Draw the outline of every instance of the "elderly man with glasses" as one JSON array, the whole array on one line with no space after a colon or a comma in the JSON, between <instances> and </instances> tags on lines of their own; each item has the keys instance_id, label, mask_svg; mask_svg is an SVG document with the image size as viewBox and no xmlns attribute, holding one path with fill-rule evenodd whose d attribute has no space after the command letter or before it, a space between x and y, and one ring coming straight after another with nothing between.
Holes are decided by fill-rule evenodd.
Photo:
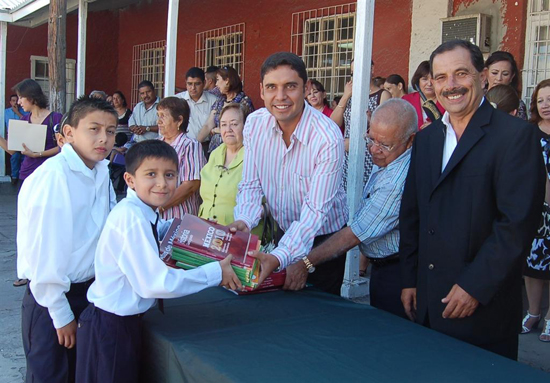
<instances>
[{"instance_id":1,"label":"elderly man with glasses","mask_svg":"<svg viewBox=\"0 0 550 383\"><path fill-rule=\"evenodd\" d=\"M399 210L405 181L409 167L412 142L417 128L417 117L414 108L408 103L400 99L390 99L375 110L371 119L370 128L365 137L375 166L364 189L362 203L351 224L333 235L321 246L314 248L307 257L314 267L343 254L350 249L359 245L363 254L367 255L372 265L370 287L371 305L399 316L406 318L401 299L401 289L399 263ZM291 282L287 279L286 289L294 290L304 288L308 272L305 264L297 263L302 269Z\"/></svg>"}]
</instances>

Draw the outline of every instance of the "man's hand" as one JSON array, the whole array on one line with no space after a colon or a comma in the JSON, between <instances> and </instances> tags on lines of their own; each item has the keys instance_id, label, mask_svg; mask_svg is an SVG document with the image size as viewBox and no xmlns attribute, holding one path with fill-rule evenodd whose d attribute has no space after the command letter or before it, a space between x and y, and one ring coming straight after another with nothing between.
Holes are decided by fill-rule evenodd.
<instances>
[{"instance_id":1,"label":"man's hand","mask_svg":"<svg viewBox=\"0 0 550 383\"><path fill-rule=\"evenodd\" d=\"M286 268L286 277L283 289L288 290L293 290L295 291L303 289L305 287L307 278L309 273L305 264L301 259L299 261L291 265Z\"/></svg>"},{"instance_id":2,"label":"man's hand","mask_svg":"<svg viewBox=\"0 0 550 383\"><path fill-rule=\"evenodd\" d=\"M238 231L249 232L250 230L246 224L241 220L237 220L239 221L235 221L227 226L229 227L229 228L232 233L234 233Z\"/></svg>"},{"instance_id":3,"label":"man's hand","mask_svg":"<svg viewBox=\"0 0 550 383\"><path fill-rule=\"evenodd\" d=\"M258 281L258 286L276 269L278 268L280 264L278 260L275 256L257 251L253 251L248 253L248 255L259 260L260 262L260 275Z\"/></svg>"},{"instance_id":4,"label":"man's hand","mask_svg":"<svg viewBox=\"0 0 550 383\"><path fill-rule=\"evenodd\" d=\"M447 296L441 301L447 305L442 315L442 317L448 319L464 318L472 315L480 303L458 285L455 284Z\"/></svg>"},{"instance_id":5,"label":"man's hand","mask_svg":"<svg viewBox=\"0 0 550 383\"><path fill-rule=\"evenodd\" d=\"M401 300L404 307L405 312L411 321L415 321L416 317L416 311L417 307L416 296L417 288L406 288L402 289Z\"/></svg>"},{"instance_id":6,"label":"man's hand","mask_svg":"<svg viewBox=\"0 0 550 383\"><path fill-rule=\"evenodd\" d=\"M222 286L232 290L242 290L242 284L236 275L230 263L233 255L229 255L220 262L222 273L222 280L219 286Z\"/></svg>"},{"instance_id":7,"label":"man's hand","mask_svg":"<svg viewBox=\"0 0 550 383\"><path fill-rule=\"evenodd\" d=\"M76 335L77 325L75 319L67 325L56 330L59 344L64 347L70 349L74 347L76 343Z\"/></svg>"}]
</instances>

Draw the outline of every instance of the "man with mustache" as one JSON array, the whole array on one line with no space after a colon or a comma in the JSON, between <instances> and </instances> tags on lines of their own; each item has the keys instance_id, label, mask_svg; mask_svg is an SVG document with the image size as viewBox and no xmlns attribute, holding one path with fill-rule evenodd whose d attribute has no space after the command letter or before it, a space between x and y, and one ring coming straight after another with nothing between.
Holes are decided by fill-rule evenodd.
<instances>
[{"instance_id":1,"label":"man with mustache","mask_svg":"<svg viewBox=\"0 0 550 383\"><path fill-rule=\"evenodd\" d=\"M454 40L441 45L431 54L430 63L436 96L446 111L442 118L418 133L412 149L411 161L400 210L400 259L403 288L401 297L407 316L418 323L511 359L517 359L518 341L522 315L521 272L539 221L544 197L544 169L535 127L495 109L484 99L482 86L486 78L482 55L478 47L466 41Z\"/></svg>"},{"instance_id":2,"label":"man with mustache","mask_svg":"<svg viewBox=\"0 0 550 383\"><path fill-rule=\"evenodd\" d=\"M157 96L154 86L150 81L144 80L138 84L139 95L142 101L135 106L132 114L129 119L129 129L134 135L132 139L133 141L138 142L149 139L154 139L158 138L157 113L157 106L160 100Z\"/></svg>"}]
</instances>

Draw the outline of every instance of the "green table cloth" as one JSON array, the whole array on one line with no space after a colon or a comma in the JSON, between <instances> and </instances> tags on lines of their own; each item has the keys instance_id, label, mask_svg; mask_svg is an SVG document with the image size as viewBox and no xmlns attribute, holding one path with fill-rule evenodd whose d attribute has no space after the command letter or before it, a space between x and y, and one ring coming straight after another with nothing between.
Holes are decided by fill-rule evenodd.
<instances>
[{"instance_id":1,"label":"green table cloth","mask_svg":"<svg viewBox=\"0 0 550 383\"><path fill-rule=\"evenodd\" d=\"M550 375L522 364L501 357L366 305L358 304L312 289L295 292L280 291L246 296L237 296L220 288L213 288L191 296L165 301L165 315L153 309L144 316L144 352L141 377L143 382L179 383L270 382L488 382L549 381Z\"/></svg>"}]
</instances>

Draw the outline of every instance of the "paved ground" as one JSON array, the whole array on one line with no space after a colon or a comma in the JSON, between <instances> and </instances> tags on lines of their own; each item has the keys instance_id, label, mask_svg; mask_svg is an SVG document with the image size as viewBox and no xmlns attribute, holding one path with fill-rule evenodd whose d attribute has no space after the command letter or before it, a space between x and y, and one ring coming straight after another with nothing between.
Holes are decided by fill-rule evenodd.
<instances>
[{"instance_id":1,"label":"paved ground","mask_svg":"<svg viewBox=\"0 0 550 383\"><path fill-rule=\"evenodd\" d=\"M0 180L0 383L22 383L25 372L25 360L21 342L20 327L20 311L22 297L25 287L14 288L12 284L16 276L16 254L15 243L16 221L16 200L15 189ZM546 344L538 340L539 329L533 333L520 336L520 350L519 361L550 373L550 343ZM544 310L548 309L548 297L546 297ZM359 299L357 303L369 303L364 299Z\"/></svg>"}]
</instances>

